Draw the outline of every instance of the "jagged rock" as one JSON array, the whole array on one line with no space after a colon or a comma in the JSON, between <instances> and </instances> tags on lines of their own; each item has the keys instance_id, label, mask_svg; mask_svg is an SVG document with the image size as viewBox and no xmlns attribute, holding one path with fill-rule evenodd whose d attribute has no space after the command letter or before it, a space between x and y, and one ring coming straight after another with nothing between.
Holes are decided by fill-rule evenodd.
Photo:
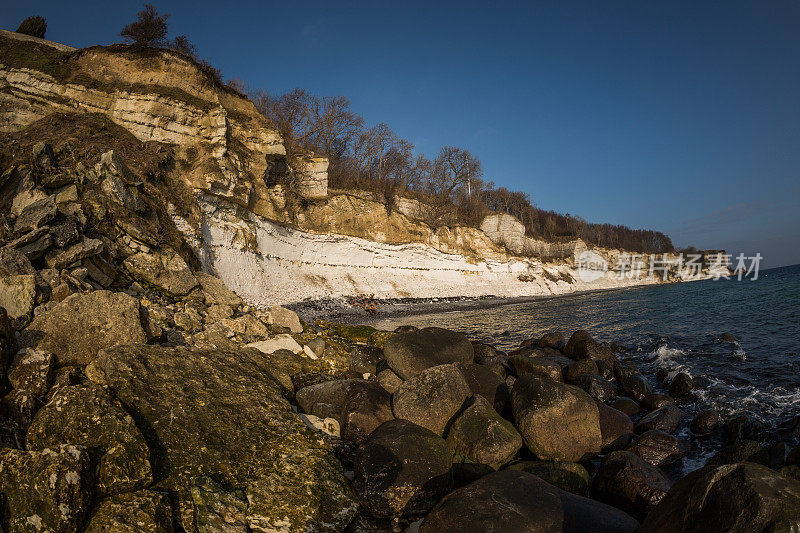
<instances>
[{"instance_id":1,"label":"jagged rock","mask_svg":"<svg viewBox=\"0 0 800 533\"><path fill-rule=\"evenodd\" d=\"M700 436L709 435L717 430L721 422L721 419L719 415L715 410L710 409L699 412L692 421L690 427L693 434Z\"/></svg>"},{"instance_id":2,"label":"jagged rock","mask_svg":"<svg viewBox=\"0 0 800 533\"><path fill-rule=\"evenodd\" d=\"M163 252L152 251L148 253L140 252L129 257L122 263L135 279L147 285L162 291L170 296L185 296L198 285L197 280L189 267L180 255L171 250L167 249Z\"/></svg>"},{"instance_id":3,"label":"jagged rock","mask_svg":"<svg viewBox=\"0 0 800 533\"><path fill-rule=\"evenodd\" d=\"M279 350L287 350L293 353L299 353L303 351L302 346L299 345L291 335L285 334L279 334L272 338L248 344L247 347L251 347L267 354L271 354Z\"/></svg>"},{"instance_id":4,"label":"jagged rock","mask_svg":"<svg viewBox=\"0 0 800 533\"><path fill-rule=\"evenodd\" d=\"M54 359L51 353L39 350L26 349L17 364L8 374L8 378L11 384L15 389L27 391L33 395L39 397L46 395L53 381L54 367Z\"/></svg>"},{"instance_id":5,"label":"jagged rock","mask_svg":"<svg viewBox=\"0 0 800 533\"><path fill-rule=\"evenodd\" d=\"M752 440L740 440L724 447L708 460L707 465L715 465L730 464L744 462L758 463L767 466L769 465L770 459L768 452L757 442Z\"/></svg>"},{"instance_id":6,"label":"jagged rock","mask_svg":"<svg viewBox=\"0 0 800 533\"><path fill-rule=\"evenodd\" d=\"M654 429L663 431L669 433L673 433L679 425L685 414L682 410L672 405L666 405L658 409L649 413L639 420L635 425L635 432L640 433Z\"/></svg>"},{"instance_id":7,"label":"jagged rock","mask_svg":"<svg viewBox=\"0 0 800 533\"><path fill-rule=\"evenodd\" d=\"M388 518L417 515L428 512L438 500L451 490L453 483L451 468L451 453L443 439L431 431L406 420L393 420L384 423L372 433L358 449L355 460L353 488L362 506L375 517Z\"/></svg>"},{"instance_id":8,"label":"jagged rock","mask_svg":"<svg viewBox=\"0 0 800 533\"><path fill-rule=\"evenodd\" d=\"M10 318L16 322L26 320L30 317L36 303L37 293L37 285L35 276L31 274L24 274L4 277L0 277L0 306L5 308Z\"/></svg>"},{"instance_id":9,"label":"jagged rock","mask_svg":"<svg viewBox=\"0 0 800 533\"><path fill-rule=\"evenodd\" d=\"M32 421L36 411L40 407L41 402L37 396L27 390L21 389L14 389L3 398L0 402L0 411L7 420L2 421L8 426L13 428L13 432L19 436L24 435L25 431Z\"/></svg>"},{"instance_id":10,"label":"jagged rock","mask_svg":"<svg viewBox=\"0 0 800 533\"><path fill-rule=\"evenodd\" d=\"M574 379L572 384L581 388L596 400L600 402L608 402L614 400L617 396L616 387L611 383L598 375L586 374L581 374Z\"/></svg>"},{"instance_id":11,"label":"jagged rock","mask_svg":"<svg viewBox=\"0 0 800 533\"><path fill-rule=\"evenodd\" d=\"M49 233L52 239L52 243L61 249L78 242L81 238L79 225L75 217L63 216L57 222L50 225L49 229Z\"/></svg>"},{"instance_id":12,"label":"jagged rock","mask_svg":"<svg viewBox=\"0 0 800 533\"><path fill-rule=\"evenodd\" d=\"M133 492L116 495L101 500L92 511L83 533L172 533L173 529L170 502L167 494L148 490L142 490L137 492Z\"/></svg>"},{"instance_id":13,"label":"jagged rock","mask_svg":"<svg viewBox=\"0 0 800 533\"><path fill-rule=\"evenodd\" d=\"M33 146L32 152L33 160L38 165L55 167L57 166L56 159L51 143L39 142Z\"/></svg>"},{"instance_id":14,"label":"jagged rock","mask_svg":"<svg viewBox=\"0 0 800 533\"><path fill-rule=\"evenodd\" d=\"M688 443L674 435L657 430L650 430L641 434L633 445L628 448L628 451L634 453L652 465L659 467L675 463L688 453L689 449Z\"/></svg>"},{"instance_id":15,"label":"jagged rock","mask_svg":"<svg viewBox=\"0 0 800 533\"><path fill-rule=\"evenodd\" d=\"M392 398L392 408L396 418L409 420L442 436L455 415L460 411L472 393L461 372L453 365L440 365L424 370L412 378L402 383Z\"/></svg>"},{"instance_id":16,"label":"jagged rock","mask_svg":"<svg viewBox=\"0 0 800 533\"><path fill-rule=\"evenodd\" d=\"M622 396L613 401L609 403L609 406L622 412L626 414L630 417L632 417L640 413L642 409L637 402L628 397Z\"/></svg>"},{"instance_id":17,"label":"jagged rock","mask_svg":"<svg viewBox=\"0 0 800 533\"><path fill-rule=\"evenodd\" d=\"M519 376L526 374L535 374L547 377L556 381L563 381L562 377L564 371L572 361L562 356L553 356L543 355L535 357L531 357L523 355L513 355L509 360L511 365Z\"/></svg>"},{"instance_id":18,"label":"jagged rock","mask_svg":"<svg viewBox=\"0 0 800 533\"><path fill-rule=\"evenodd\" d=\"M36 270L32 265L29 259L22 253L18 250L10 246L0 247L0 277L12 276L30 274L36 274Z\"/></svg>"},{"instance_id":19,"label":"jagged rock","mask_svg":"<svg viewBox=\"0 0 800 533\"><path fill-rule=\"evenodd\" d=\"M299 389L295 396L298 403L306 413L323 417L330 416L337 420L341 428L343 438L358 443L362 442L372 431L384 422L393 418L390 395L376 382L357 379L327 381Z\"/></svg>"},{"instance_id":20,"label":"jagged rock","mask_svg":"<svg viewBox=\"0 0 800 533\"><path fill-rule=\"evenodd\" d=\"M8 512L8 524L11 531L27 531L74 532L80 528L91 501L92 477L90 458L86 450L71 445L40 451L26 451L0 448L0 491L4 494Z\"/></svg>"},{"instance_id":21,"label":"jagged rock","mask_svg":"<svg viewBox=\"0 0 800 533\"><path fill-rule=\"evenodd\" d=\"M222 305L227 305L235 310L243 304L242 299L227 287L221 279L203 272L196 272L195 277L200 284L204 295L206 304L211 305L217 304Z\"/></svg>"},{"instance_id":22,"label":"jagged rock","mask_svg":"<svg viewBox=\"0 0 800 533\"><path fill-rule=\"evenodd\" d=\"M141 345L128 345L103 350L86 370L89 380L114 390L116 396L139 424L150 447L154 477L161 480L159 487L173 491L180 521L185 527L193 522L194 513L191 492L192 479L199 475L209 476L222 486L244 487L249 503L247 518L249 527L282 520L302 529L313 530L324 527L309 513L308 503L312 503L318 517L329 517L346 508L346 482L342 472L315 454L329 454L332 450L323 435L307 427L294 413L284 397L284 390L271 374L271 364L256 350L236 350L169 348ZM277 497L295 505L296 513L290 516ZM305 490L317 482L326 489L310 496ZM304 471L302 479L285 479L290 471L297 477ZM353 517L343 513L338 518L345 522ZM320 470L320 461L332 466ZM336 522L335 527L344 527L344 523ZM281 483L287 484L282 494ZM317 477L324 470L324 478Z\"/></svg>"},{"instance_id":23,"label":"jagged rock","mask_svg":"<svg viewBox=\"0 0 800 533\"><path fill-rule=\"evenodd\" d=\"M633 533L638 530L639 523L627 514L602 503L569 493L545 482L535 475L523 471L503 470L486 476L449 494L426 516L420 528L420 533L467 531L477 533L504 532L537 533L545 531L609 531Z\"/></svg>"},{"instance_id":24,"label":"jagged rock","mask_svg":"<svg viewBox=\"0 0 800 533\"><path fill-rule=\"evenodd\" d=\"M56 217L58 213L55 202L50 198L46 198L41 200L36 201L25 207L15 221L14 230L15 234L20 234L43 227Z\"/></svg>"},{"instance_id":25,"label":"jagged rock","mask_svg":"<svg viewBox=\"0 0 800 533\"><path fill-rule=\"evenodd\" d=\"M482 395L474 395L472 405L455 418L448 432L446 441L448 445L454 452L455 461L484 465L497 469L512 459L522 446L522 438L511 423L502 418Z\"/></svg>"},{"instance_id":26,"label":"jagged rock","mask_svg":"<svg viewBox=\"0 0 800 533\"><path fill-rule=\"evenodd\" d=\"M269 308L269 313L268 324L273 324L279 327L287 328L293 333L303 333L303 328L298 317L295 312L280 306L273 306Z\"/></svg>"},{"instance_id":27,"label":"jagged rock","mask_svg":"<svg viewBox=\"0 0 800 533\"><path fill-rule=\"evenodd\" d=\"M602 438L597 404L589 395L579 388L561 383L533 374L527 374L518 378L514 384L511 394L511 401L515 424L529 449L539 458L544 460L577 461L600 452L602 445Z\"/></svg>"},{"instance_id":28,"label":"jagged rock","mask_svg":"<svg viewBox=\"0 0 800 533\"><path fill-rule=\"evenodd\" d=\"M94 458L97 465L96 476L96 489L99 495L107 495L138 490L145 487L152 479L148 448L133 420L115 400L102 388L90 385L65 387L56 392L48 404L39 410L28 431L26 441L29 450L41 450L69 443L86 447Z\"/></svg>"},{"instance_id":29,"label":"jagged rock","mask_svg":"<svg viewBox=\"0 0 800 533\"><path fill-rule=\"evenodd\" d=\"M541 461L523 461L508 466L508 470L521 470L535 475L550 484L562 490L581 496L585 496L589 488L589 475L586 469L580 463Z\"/></svg>"},{"instance_id":30,"label":"jagged rock","mask_svg":"<svg viewBox=\"0 0 800 533\"><path fill-rule=\"evenodd\" d=\"M226 490L207 476L198 476L192 480L191 489L191 494L194 507L198 533L213 532L236 533L247 533L248 529L247 520L247 496L242 489Z\"/></svg>"},{"instance_id":31,"label":"jagged rock","mask_svg":"<svg viewBox=\"0 0 800 533\"><path fill-rule=\"evenodd\" d=\"M93 361L99 349L124 344L146 343L146 335L140 320L139 304L136 299L124 293L114 293L107 291L95 291L87 294L74 294L66 298L46 314L36 317L22 334L23 344L27 347L48 351L54 354L58 365L85 365Z\"/></svg>"},{"instance_id":32,"label":"jagged rock","mask_svg":"<svg viewBox=\"0 0 800 533\"><path fill-rule=\"evenodd\" d=\"M792 531L800 528L800 482L781 475L763 466L751 463L742 463L722 466L708 466L695 471L675 483L664 498L648 515L642 525L642 531L703 533L709 531Z\"/></svg>"},{"instance_id":33,"label":"jagged rock","mask_svg":"<svg viewBox=\"0 0 800 533\"><path fill-rule=\"evenodd\" d=\"M662 472L656 467L646 462L638 456L628 451L615 451L603 458L599 469L593 481L592 488L593 493L598 499L625 511L636 517L644 517L648 511L658 504L670 488L669 482Z\"/></svg>"},{"instance_id":34,"label":"jagged rock","mask_svg":"<svg viewBox=\"0 0 800 533\"><path fill-rule=\"evenodd\" d=\"M630 417L623 412L599 402L597 404L599 416L599 421L602 438L602 451L606 453L615 450L624 448L632 441L634 434L634 425Z\"/></svg>"},{"instance_id":35,"label":"jagged rock","mask_svg":"<svg viewBox=\"0 0 800 533\"><path fill-rule=\"evenodd\" d=\"M82 241L73 245L61 252L53 250L45 254L45 260L48 268L62 269L67 267L78 261L101 253L104 249L104 245L101 240L84 237Z\"/></svg>"},{"instance_id":36,"label":"jagged rock","mask_svg":"<svg viewBox=\"0 0 800 533\"><path fill-rule=\"evenodd\" d=\"M146 211L146 205L140 196L138 190L134 187L127 185L137 181L130 170L122 161L116 153L112 150L103 154L100 162L96 166L97 175L102 176L101 189L116 202L125 207L127 210L135 212L142 212Z\"/></svg>"},{"instance_id":37,"label":"jagged rock","mask_svg":"<svg viewBox=\"0 0 800 533\"><path fill-rule=\"evenodd\" d=\"M509 396L509 392L504 380L496 373L491 371L488 367L478 364L460 363L456 363L455 366L461 373L473 394L483 396L496 411L501 412L505 406Z\"/></svg>"},{"instance_id":38,"label":"jagged rock","mask_svg":"<svg viewBox=\"0 0 800 533\"><path fill-rule=\"evenodd\" d=\"M524 248L525 226L513 216L505 213L499 213L486 216L482 221L480 228L489 238L494 243L505 247L511 252L518 255L523 254Z\"/></svg>"},{"instance_id":39,"label":"jagged rock","mask_svg":"<svg viewBox=\"0 0 800 533\"><path fill-rule=\"evenodd\" d=\"M463 334L439 328L432 327L394 335L388 339L383 347L385 357L390 367L403 379L410 379L426 369L434 366L457 362L472 363L474 359L474 350L468 338Z\"/></svg>"}]
</instances>

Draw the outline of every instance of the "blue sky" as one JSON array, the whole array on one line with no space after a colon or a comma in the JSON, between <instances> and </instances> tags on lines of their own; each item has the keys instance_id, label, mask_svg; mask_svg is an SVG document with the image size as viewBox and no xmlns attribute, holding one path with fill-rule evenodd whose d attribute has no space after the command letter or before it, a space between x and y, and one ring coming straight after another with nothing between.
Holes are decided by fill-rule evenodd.
<instances>
[{"instance_id":1,"label":"blue sky","mask_svg":"<svg viewBox=\"0 0 800 533\"><path fill-rule=\"evenodd\" d=\"M676 1L533 2L524 7L504 2L214 2L199 0L188 2L153 2L159 10L170 12L171 33L188 35L205 57L228 77L239 77L255 88L277 93L299 86L321 95L345 95L370 124L383 121L430 156L445 144L467 147L481 157L487 177L499 185L528 192L538 207L577 214L592 222L610 222L665 231L679 244L764 255L764 267L800 262L800 1ZM49 39L76 46L119 42L118 32L141 7L141 2L4 2L0 10L0 26L13 30L25 15L39 14L47 18Z\"/></svg>"}]
</instances>

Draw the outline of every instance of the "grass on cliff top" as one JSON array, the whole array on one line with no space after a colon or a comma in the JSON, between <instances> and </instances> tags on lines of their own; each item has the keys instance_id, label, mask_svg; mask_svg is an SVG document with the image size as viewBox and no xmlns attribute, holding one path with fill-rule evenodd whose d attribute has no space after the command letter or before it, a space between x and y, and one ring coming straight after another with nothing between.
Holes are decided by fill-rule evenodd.
<instances>
[{"instance_id":1,"label":"grass on cliff top","mask_svg":"<svg viewBox=\"0 0 800 533\"><path fill-rule=\"evenodd\" d=\"M152 68L156 70L160 67L156 62L165 56L174 56L183 58L193 63L203 75L209 86L228 92L240 94L222 83L214 68L174 51L122 44L107 46L95 46L70 52L62 52L49 46L29 41L20 41L0 35L0 63L15 68L25 68L42 72L51 76L59 82L77 84L89 88L107 92L122 91L139 94L155 94L186 103L203 111L210 111L217 103L201 99L175 87L125 82L121 80L107 81L101 80L80 69L77 60L90 51L104 51L111 54L119 54L131 59L153 60Z\"/></svg>"}]
</instances>

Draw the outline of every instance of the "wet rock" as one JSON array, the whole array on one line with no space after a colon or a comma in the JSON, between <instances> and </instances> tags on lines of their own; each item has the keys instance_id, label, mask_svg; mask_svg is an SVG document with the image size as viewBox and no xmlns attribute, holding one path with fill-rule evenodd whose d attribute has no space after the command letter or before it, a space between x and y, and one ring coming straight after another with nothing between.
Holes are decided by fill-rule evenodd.
<instances>
[{"instance_id":1,"label":"wet rock","mask_svg":"<svg viewBox=\"0 0 800 533\"><path fill-rule=\"evenodd\" d=\"M597 374L607 380L614 382L616 378L613 364L603 360L596 360L595 363L597 367Z\"/></svg>"},{"instance_id":2,"label":"wet rock","mask_svg":"<svg viewBox=\"0 0 800 533\"><path fill-rule=\"evenodd\" d=\"M373 346L361 344L355 344L350 353L349 369L362 374L367 373L377 375L379 365L383 360L383 351L379 348Z\"/></svg>"},{"instance_id":3,"label":"wet rock","mask_svg":"<svg viewBox=\"0 0 800 533\"><path fill-rule=\"evenodd\" d=\"M644 398L653 393L652 386L646 378L640 374L636 373L630 375L624 374L620 375L618 372L618 378L619 384L623 392L628 396L639 402L641 402Z\"/></svg>"},{"instance_id":4,"label":"wet rock","mask_svg":"<svg viewBox=\"0 0 800 533\"><path fill-rule=\"evenodd\" d=\"M563 335L559 332L548 332L538 339L537 345L542 348L552 348L558 350L564 349L565 344L565 340Z\"/></svg>"},{"instance_id":5,"label":"wet rock","mask_svg":"<svg viewBox=\"0 0 800 533\"><path fill-rule=\"evenodd\" d=\"M724 435L727 442L735 442L741 440L755 440L762 436L764 429L763 424L750 415L738 415L727 421L723 426Z\"/></svg>"},{"instance_id":6,"label":"wet rock","mask_svg":"<svg viewBox=\"0 0 800 533\"><path fill-rule=\"evenodd\" d=\"M324 418L330 416L339 422L343 438L358 443L362 442L372 431L386 421L393 419L391 397L377 382L358 379L328 381L300 389L296 394L296 400L305 412Z\"/></svg>"},{"instance_id":7,"label":"wet rock","mask_svg":"<svg viewBox=\"0 0 800 533\"><path fill-rule=\"evenodd\" d=\"M96 490L101 496L142 489L153 480L149 459L149 449L131 417L105 390L96 386L73 386L60 389L52 398L48 404L39 410L28 431L26 441L29 450L42 450L56 447L61 444L76 444L88 449L96 464Z\"/></svg>"},{"instance_id":8,"label":"wet rock","mask_svg":"<svg viewBox=\"0 0 800 533\"><path fill-rule=\"evenodd\" d=\"M0 277L0 306L6 309L8 315L14 322L22 325L26 325L37 302L37 285L35 275L26 274L28 275L20 275Z\"/></svg>"},{"instance_id":9,"label":"wet rock","mask_svg":"<svg viewBox=\"0 0 800 533\"><path fill-rule=\"evenodd\" d=\"M405 419L428 429L441 436L443 435L456 414L460 411L472 393L462 374L455 365L439 365L425 370L408 380L402 383L392 398L392 405L395 417L399 419Z\"/></svg>"},{"instance_id":10,"label":"wet rock","mask_svg":"<svg viewBox=\"0 0 800 533\"><path fill-rule=\"evenodd\" d=\"M690 375L684 372L680 372L674 377L670 383L670 393L674 396L679 398L687 395L693 390L693 381Z\"/></svg>"},{"instance_id":11,"label":"wet rock","mask_svg":"<svg viewBox=\"0 0 800 533\"><path fill-rule=\"evenodd\" d=\"M628 451L634 453L649 463L655 466L660 467L674 463L678 461L688 453L689 447L687 442L671 434L656 430L650 430L641 434L633 445L628 448Z\"/></svg>"},{"instance_id":12,"label":"wet rock","mask_svg":"<svg viewBox=\"0 0 800 533\"><path fill-rule=\"evenodd\" d=\"M738 341L738 338L734 335L728 332L723 332L719 337L719 341L733 343Z\"/></svg>"},{"instance_id":13,"label":"wet rock","mask_svg":"<svg viewBox=\"0 0 800 533\"><path fill-rule=\"evenodd\" d=\"M721 418L715 410L709 409L700 412L695 416L691 423L690 428L693 434L700 436L710 435L717 430L721 422Z\"/></svg>"},{"instance_id":14,"label":"wet rock","mask_svg":"<svg viewBox=\"0 0 800 533\"><path fill-rule=\"evenodd\" d=\"M532 374L527 374L518 378L514 384L511 395L511 401L515 424L529 449L539 458L544 460L577 461L600 452L602 444L598 407L594 400L580 388L556 382L548 378Z\"/></svg>"},{"instance_id":15,"label":"wet rock","mask_svg":"<svg viewBox=\"0 0 800 533\"><path fill-rule=\"evenodd\" d=\"M301 529L313 530L322 527L313 516L329 517L332 509L349 508L341 503L347 500L346 481L341 470L325 468L325 479L318 478L320 454L331 454L332 450L324 435L308 427L294 413L284 395L284 389L271 374L271 365L262 354L254 350L238 350L170 348L141 345L126 345L103 350L86 370L87 377L94 383L110 388L141 428L151 451L151 466L160 488L172 491L179 524L187 526L194 521L194 506L191 493L192 480L199 475L211 475L220 486L241 487L246 491L249 504L247 519L249 528L272 520L288 522ZM320 484L325 490L311 495L297 492L309 488L294 483ZM299 479L292 481L283 478L290 469ZM288 517L285 513L290 505L296 506L297 512ZM313 504L317 512L310 516L307 503ZM341 520L353 518L343 513Z\"/></svg>"},{"instance_id":16,"label":"wet rock","mask_svg":"<svg viewBox=\"0 0 800 533\"><path fill-rule=\"evenodd\" d=\"M591 359L586 358L573 362L565 371L564 378L567 382L571 383L579 376L583 374L591 374L595 375L598 374L598 368L596 363Z\"/></svg>"},{"instance_id":17,"label":"wet rock","mask_svg":"<svg viewBox=\"0 0 800 533\"><path fill-rule=\"evenodd\" d=\"M573 362L569 359L562 356L555 356L541 355L533 357L519 354L510 357L509 362L514 369L518 376L526 374L535 374L547 377L556 381L563 381L562 377L564 370Z\"/></svg>"},{"instance_id":18,"label":"wet rock","mask_svg":"<svg viewBox=\"0 0 800 533\"><path fill-rule=\"evenodd\" d=\"M463 334L439 328L424 328L422 329L395 335L388 339L383 347L385 357L390 367L403 379L410 379L426 369L434 366L457 362L472 363L474 359L474 350L468 338Z\"/></svg>"},{"instance_id":19,"label":"wet rock","mask_svg":"<svg viewBox=\"0 0 800 533\"><path fill-rule=\"evenodd\" d=\"M659 393L650 393L641 400L641 406L648 410L656 410L666 405L675 405L675 400L671 396Z\"/></svg>"},{"instance_id":20,"label":"wet rock","mask_svg":"<svg viewBox=\"0 0 800 533\"><path fill-rule=\"evenodd\" d=\"M617 396L616 387L611 383L598 375L586 374L581 374L574 379L572 384L581 388L596 400L602 402L606 402L614 400Z\"/></svg>"},{"instance_id":21,"label":"wet rock","mask_svg":"<svg viewBox=\"0 0 800 533\"><path fill-rule=\"evenodd\" d=\"M26 451L0 448L0 491L4 494L8 512L7 518L10 531L30 531L73 532L79 530L91 502L92 474L89 456L84 449L69 445L43 451Z\"/></svg>"},{"instance_id":22,"label":"wet rock","mask_svg":"<svg viewBox=\"0 0 800 533\"><path fill-rule=\"evenodd\" d=\"M647 414L636 423L635 430L638 434L646 431L655 429L669 433L673 433L679 425L685 414L682 410L672 405L667 405Z\"/></svg>"},{"instance_id":23,"label":"wet rock","mask_svg":"<svg viewBox=\"0 0 800 533\"><path fill-rule=\"evenodd\" d=\"M472 405L455 418L448 432L446 441L448 445L454 452L454 457L456 461L488 466L497 469L512 459L522 446L522 438L511 423L502 418L482 395L474 395Z\"/></svg>"},{"instance_id":24,"label":"wet rock","mask_svg":"<svg viewBox=\"0 0 800 533\"><path fill-rule=\"evenodd\" d=\"M708 466L693 472L676 482L658 506L651 511L642 525L642 531L678 532L729 531L792 531L800 527L800 482L781 475L763 466L751 463L719 466Z\"/></svg>"},{"instance_id":25,"label":"wet rock","mask_svg":"<svg viewBox=\"0 0 800 533\"><path fill-rule=\"evenodd\" d=\"M391 394L394 394L399 388L403 381L400 377L395 374L392 370L387 368L387 369L380 371L377 375L377 379L379 383L385 390Z\"/></svg>"},{"instance_id":26,"label":"wet rock","mask_svg":"<svg viewBox=\"0 0 800 533\"><path fill-rule=\"evenodd\" d=\"M113 496L100 500L92 511L87 522L84 533L172 533L173 529L170 503L167 494L148 490L137 491Z\"/></svg>"},{"instance_id":27,"label":"wet rock","mask_svg":"<svg viewBox=\"0 0 800 533\"><path fill-rule=\"evenodd\" d=\"M52 354L48 352L38 350L26 349L22 354L20 359L16 366L8 373L8 378L13 388L26 391L37 397L41 397L46 395L53 381L54 367L54 359Z\"/></svg>"},{"instance_id":28,"label":"wet rock","mask_svg":"<svg viewBox=\"0 0 800 533\"><path fill-rule=\"evenodd\" d=\"M135 279L146 286L154 288L172 297L185 296L198 285L196 278L186 263L180 255L168 249L163 252L152 251L148 253L140 252L129 257L122 263Z\"/></svg>"},{"instance_id":29,"label":"wet rock","mask_svg":"<svg viewBox=\"0 0 800 533\"><path fill-rule=\"evenodd\" d=\"M23 345L29 347L54 353L57 365L86 365L92 361L100 349L118 345L141 343L146 342L146 335L141 323L138 300L124 293L114 293L107 291L95 291L90 293L71 295L46 314L36 317L27 329L22 333Z\"/></svg>"},{"instance_id":30,"label":"wet rock","mask_svg":"<svg viewBox=\"0 0 800 533\"><path fill-rule=\"evenodd\" d=\"M610 531L634 533L638 528L638 522L627 514L607 505L563 491L532 474L516 470L505 470L490 474L448 495L426 516L420 528L420 533L430 533L464 531L483 533L507 531L536 533L544 531L584 531L591 532Z\"/></svg>"},{"instance_id":31,"label":"wet rock","mask_svg":"<svg viewBox=\"0 0 800 533\"><path fill-rule=\"evenodd\" d=\"M460 371L472 393L484 397L498 412L502 411L508 400L509 392L504 380L498 375L485 366L476 364L462 363L456 363L455 366Z\"/></svg>"},{"instance_id":32,"label":"wet rock","mask_svg":"<svg viewBox=\"0 0 800 533\"><path fill-rule=\"evenodd\" d=\"M633 453L626 451L614 451L603 459L592 484L592 492L598 499L625 511L636 517L644 517L647 512L658 504L670 488L670 483L660 470Z\"/></svg>"},{"instance_id":33,"label":"wet rock","mask_svg":"<svg viewBox=\"0 0 800 533\"><path fill-rule=\"evenodd\" d=\"M521 470L535 475L550 484L562 490L581 496L585 496L589 488L589 475L586 469L580 463L541 461L522 461L508 466L508 470Z\"/></svg>"},{"instance_id":34,"label":"wet rock","mask_svg":"<svg viewBox=\"0 0 800 533\"><path fill-rule=\"evenodd\" d=\"M194 275L201 286L205 300L207 305L226 305L235 310L243 304L242 299L227 287L221 279L203 272L196 272Z\"/></svg>"},{"instance_id":35,"label":"wet rock","mask_svg":"<svg viewBox=\"0 0 800 533\"><path fill-rule=\"evenodd\" d=\"M50 198L40 200L36 201L25 207L15 221L14 230L15 234L20 234L43 227L56 217L58 213L55 202Z\"/></svg>"},{"instance_id":36,"label":"wet rock","mask_svg":"<svg viewBox=\"0 0 800 533\"><path fill-rule=\"evenodd\" d=\"M597 403L602 440L602 451L605 453L615 450L625 448L632 441L634 434L634 426L629 416L622 412L602 403Z\"/></svg>"},{"instance_id":37,"label":"wet rock","mask_svg":"<svg viewBox=\"0 0 800 533\"><path fill-rule=\"evenodd\" d=\"M353 488L362 506L375 517L384 518L419 515L427 512L452 488L451 453L444 440L434 433L407 420L393 420L385 423L375 430L358 449L355 462Z\"/></svg>"},{"instance_id":38,"label":"wet rock","mask_svg":"<svg viewBox=\"0 0 800 533\"><path fill-rule=\"evenodd\" d=\"M744 462L750 462L769 466L770 458L768 452L757 442L752 440L740 440L724 447L708 460L707 465L717 465L730 464Z\"/></svg>"},{"instance_id":39,"label":"wet rock","mask_svg":"<svg viewBox=\"0 0 800 533\"><path fill-rule=\"evenodd\" d=\"M608 347L596 342L585 330L577 330L570 338L563 349L563 353L570 358L577 360L589 358L595 361L603 361L612 365L616 363L616 358L613 351Z\"/></svg>"},{"instance_id":40,"label":"wet rock","mask_svg":"<svg viewBox=\"0 0 800 533\"><path fill-rule=\"evenodd\" d=\"M630 398L622 396L613 401L609 403L609 406L622 412L626 414L630 417L634 416L641 412L641 408L638 403Z\"/></svg>"}]
</instances>

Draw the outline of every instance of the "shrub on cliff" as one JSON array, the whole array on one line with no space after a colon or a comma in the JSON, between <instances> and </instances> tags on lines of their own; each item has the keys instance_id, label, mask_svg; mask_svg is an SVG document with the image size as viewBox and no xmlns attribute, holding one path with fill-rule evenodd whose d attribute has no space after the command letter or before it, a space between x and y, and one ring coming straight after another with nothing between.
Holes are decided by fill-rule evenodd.
<instances>
[{"instance_id":1,"label":"shrub on cliff","mask_svg":"<svg viewBox=\"0 0 800 533\"><path fill-rule=\"evenodd\" d=\"M46 32L47 26L46 20L40 16L32 16L23 20L16 32L27 35L39 38L44 38Z\"/></svg>"},{"instance_id":2,"label":"shrub on cliff","mask_svg":"<svg viewBox=\"0 0 800 533\"><path fill-rule=\"evenodd\" d=\"M144 9L136 14L137 20L126 25L120 33L123 38L134 44L145 46L158 47L164 47L167 43L168 27L166 21L170 15L167 13L163 14L159 14L152 4L144 4Z\"/></svg>"}]
</instances>

